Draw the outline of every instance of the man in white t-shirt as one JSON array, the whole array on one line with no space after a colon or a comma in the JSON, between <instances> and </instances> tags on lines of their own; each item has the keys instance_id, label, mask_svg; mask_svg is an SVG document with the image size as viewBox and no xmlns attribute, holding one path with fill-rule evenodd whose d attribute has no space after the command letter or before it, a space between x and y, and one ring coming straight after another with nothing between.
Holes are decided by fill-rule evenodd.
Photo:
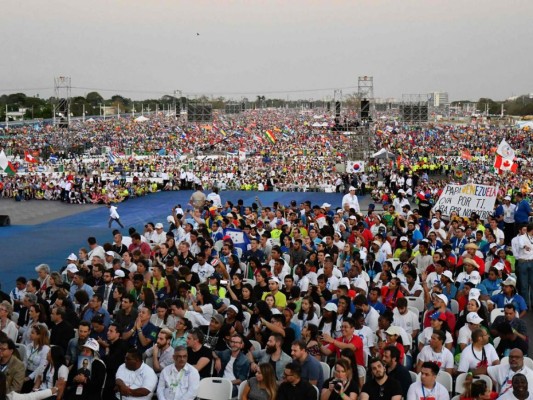
<instances>
[{"instance_id":1,"label":"man in white t-shirt","mask_svg":"<svg viewBox=\"0 0 533 400\"><path fill-rule=\"evenodd\" d=\"M424 346L419 354L418 353L416 371L419 372L425 362L433 362L437 364L441 370L443 370L451 374L454 368L454 358L452 353L444 345L446 335L444 331L438 330L434 330L431 336L429 345Z\"/></svg>"},{"instance_id":2,"label":"man in white t-shirt","mask_svg":"<svg viewBox=\"0 0 533 400\"><path fill-rule=\"evenodd\" d=\"M436 381L439 370L438 364L429 361L422 364L421 371L420 382L415 382L410 387L407 396L407 400L431 399L446 400L450 399L448 391L443 385Z\"/></svg>"},{"instance_id":3,"label":"man in white t-shirt","mask_svg":"<svg viewBox=\"0 0 533 400\"><path fill-rule=\"evenodd\" d=\"M199 252L196 256L197 262L191 267L191 272L196 272L199 277L201 282L206 282L207 280L215 271L214 267L206 261L205 254Z\"/></svg>"},{"instance_id":4,"label":"man in white t-shirt","mask_svg":"<svg viewBox=\"0 0 533 400\"><path fill-rule=\"evenodd\" d=\"M394 318L393 325L401 327L414 339L417 337L420 330L419 316L409 309L408 306L407 299L403 298L397 299L397 307L393 311Z\"/></svg>"},{"instance_id":5,"label":"man in white t-shirt","mask_svg":"<svg viewBox=\"0 0 533 400\"><path fill-rule=\"evenodd\" d=\"M116 396L117 399L126 400L151 400L157 385L158 379L153 369L142 361L142 355L138 349L132 349L127 352L125 359L125 363L120 366L116 374L116 385L118 389ZM132 391L135 391L135 396L132 395Z\"/></svg>"},{"instance_id":6,"label":"man in white t-shirt","mask_svg":"<svg viewBox=\"0 0 533 400\"><path fill-rule=\"evenodd\" d=\"M522 350L515 348L510 351L508 364L503 364L487 367L487 373L490 378L497 383L499 391L499 397L509 391L512 391L512 377L518 373L525 375L528 381L528 386L533 388L533 370L524 365L524 355Z\"/></svg>"},{"instance_id":7,"label":"man in white t-shirt","mask_svg":"<svg viewBox=\"0 0 533 400\"><path fill-rule=\"evenodd\" d=\"M459 365L457 370L459 373L466 372L471 372L475 375L486 374L487 371L487 367L499 364L499 358L493 345L489 344L489 334L483 329L479 328L472 332L472 344L464 348L464 349L461 353Z\"/></svg>"}]
</instances>

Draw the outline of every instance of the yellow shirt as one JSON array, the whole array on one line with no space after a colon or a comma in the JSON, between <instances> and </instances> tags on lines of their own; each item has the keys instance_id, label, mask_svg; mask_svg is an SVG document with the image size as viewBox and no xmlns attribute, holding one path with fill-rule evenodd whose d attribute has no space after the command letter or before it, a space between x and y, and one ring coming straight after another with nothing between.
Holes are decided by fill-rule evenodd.
<instances>
[{"instance_id":1,"label":"yellow shirt","mask_svg":"<svg viewBox=\"0 0 533 400\"><path fill-rule=\"evenodd\" d=\"M286 296L282 293L279 291L274 295L275 301L275 306L279 308L285 308L287 304ZM270 292L265 292L262 297L262 300L264 300L269 294L273 294Z\"/></svg>"}]
</instances>

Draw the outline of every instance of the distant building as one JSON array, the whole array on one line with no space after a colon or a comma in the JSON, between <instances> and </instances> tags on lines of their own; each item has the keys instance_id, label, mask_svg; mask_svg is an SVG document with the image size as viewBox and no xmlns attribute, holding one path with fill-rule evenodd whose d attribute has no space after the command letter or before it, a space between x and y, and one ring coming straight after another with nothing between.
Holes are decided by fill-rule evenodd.
<instances>
[{"instance_id":1,"label":"distant building","mask_svg":"<svg viewBox=\"0 0 533 400\"><path fill-rule=\"evenodd\" d=\"M448 92L433 92L431 93L430 94L430 105L434 107L445 107L450 105Z\"/></svg>"}]
</instances>

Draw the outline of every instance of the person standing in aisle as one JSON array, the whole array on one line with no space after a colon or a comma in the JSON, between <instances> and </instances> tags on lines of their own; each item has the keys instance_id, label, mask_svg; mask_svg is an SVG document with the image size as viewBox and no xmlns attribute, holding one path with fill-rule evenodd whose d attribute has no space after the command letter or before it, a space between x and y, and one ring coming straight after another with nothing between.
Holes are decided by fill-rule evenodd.
<instances>
[{"instance_id":1,"label":"person standing in aisle","mask_svg":"<svg viewBox=\"0 0 533 400\"><path fill-rule=\"evenodd\" d=\"M111 228L112 222L114 221L118 223L121 228L124 228L124 225L121 223L120 218L120 217L117 211L117 207L113 205L109 204L107 204L107 206L110 212L110 215L108 223L108 227Z\"/></svg>"}]
</instances>

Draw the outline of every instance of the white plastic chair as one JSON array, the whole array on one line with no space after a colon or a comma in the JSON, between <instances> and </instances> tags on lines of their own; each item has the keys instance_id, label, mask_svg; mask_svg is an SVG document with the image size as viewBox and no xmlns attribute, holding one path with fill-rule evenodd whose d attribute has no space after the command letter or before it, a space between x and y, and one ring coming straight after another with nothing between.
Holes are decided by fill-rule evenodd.
<instances>
[{"instance_id":1,"label":"white plastic chair","mask_svg":"<svg viewBox=\"0 0 533 400\"><path fill-rule=\"evenodd\" d=\"M320 319L321 316L321 308L319 304L315 303L313 303L314 308L315 312Z\"/></svg>"},{"instance_id":2,"label":"white plastic chair","mask_svg":"<svg viewBox=\"0 0 533 400\"><path fill-rule=\"evenodd\" d=\"M408 302L408 306L413 307L417 309L419 314L425 311L425 306L423 297L418 297L408 296L406 298Z\"/></svg>"},{"instance_id":3,"label":"white plastic chair","mask_svg":"<svg viewBox=\"0 0 533 400\"><path fill-rule=\"evenodd\" d=\"M243 279L243 283L247 283L251 285L253 287L257 286L256 285L256 283L255 279Z\"/></svg>"},{"instance_id":4,"label":"white plastic chair","mask_svg":"<svg viewBox=\"0 0 533 400\"><path fill-rule=\"evenodd\" d=\"M312 385L315 389L317 393L317 400L321 399L320 398L320 392L318 387L314 385Z\"/></svg>"},{"instance_id":5,"label":"white plastic chair","mask_svg":"<svg viewBox=\"0 0 533 400\"><path fill-rule=\"evenodd\" d=\"M243 252L241 248L237 247L234 248L237 253L237 255L240 261Z\"/></svg>"},{"instance_id":6,"label":"white plastic chair","mask_svg":"<svg viewBox=\"0 0 533 400\"><path fill-rule=\"evenodd\" d=\"M245 337L249 332L249 325L251 317L251 315L249 312L245 311L243 311L244 321L243 320L244 333Z\"/></svg>"},{"instance_id":7,"label":"white plastic chair","mask_svg":"<svg viewBox=\"0 0 533 400\"><path fill-rule=\"evenodd\" d=\"M451 394L453 390L453 380L452 376L448 372L441 370L437 376L437 382L441 383L447 390Z\"/></svg>"},{"instance_id":8,"label":"white plastic chair","mask_svg":"<svg viewBox=\"0 0 533 400\"><path fill-rule=\"evenodd\" d=\"M328 379L326 378L331 376L331 367L325 362L320 362L321 368L322 366L324 380Z\"/></svg>"},{"instance_id":9,"label":"white plastic chair","mask_svg":"<svg viewBox=\"0 0 533 400\"><path fill-rule=\"evenodd\" d=\"M417 374L413 371L409 371L411 377L412 383L415 383L417 380Z\"/></svg>"},{"instance_id":10,"label":"white plastic chair","mask_svg":"<svg viewBox=\"0 0 533 400\"><path fill-rule=\"evenodd\" d=\"M469 375L466 373L462 373L457 376L455 384L454 393L455 394L461 394L465 391L464 385L466 378ZM489 389L489 391L493 391L492 390L493 383L490 377L486 375L481 375L477 376L477 374L473 379L473 381L482 380L486 382L487 386Z\"/></svg>"},{"instance_id":11,"label":"white plastic chair","mask_svg":"<svg viewBox=\"0 0 533 400\"><path fill-rule=\"evenodd\" d=\"M262 349L261 344L257 341L253 340L249 340L252 345L254 349L254 351L257 351Z\"/></svg>"},{"instance_id":12,"label":"white plastic chair","mask_svg":"<svg viewBox=\"0 0 533 400\"><path fill-rule=\"evenodd\" d=\"M460 400L461 396L462 395L458 395L454 396L451 400Z\"/></svg>"},{"instance_id":13,"label":"white plastic chair","mask_svg":"<svg viewBox=\"0 0 533 400\"><path fill-rule=\"evenodd\" d=\"M28 351L26 345L25 345L21 343L16 343L16 347L18 351L21 358L21 361L26 364L27 359L27 355Z\"/></svg>"},{"instance_id":14,"label":"white plastic chair","mask_svg":"<svg viewBox=\"0 0 533 400\"><path fill-rule=\"evenodd\" d=\"M238 392L237 399L240 400L242 399L243 392L245 387L247 384L247 380L243 380L245 381L242 381L238 388Z\"/></svg>"},{"instance_id":15,"label":"white plastic chair","mask_svg":"<svg viewBox=\"0 0 533 400\"><path fill-rule=\"evenodd\" d=\"M228 298L222 298L223 303L227 306L229 307L230 303L231 305L231 300Z\"/></svg>"},{"instance_id":16,"label":"white plastic chair","mask_svg":"<svg viewBox=\"0 0 533 400\"><path fill-rule=\"evenodd\" d=\"M459 313L459 305L457 300L453 299L451 299L450 304L450 309L451 311L454 315L458 315Z\"/></svg>"},{"instance_id":17,"label":"white plastic chair","mask_svg":"<svg viewBox=\"0 0 533 400\"><path fill-rule=\"evenodd\" d=\"M199 388L197 393L197 397L202 399L209 400L230 400L232 397L232 392L233 386L230 380L223 378L219 378L207 377L209 378L204 378L200 381Z\"/></svg>"},{"instance_id":18,"label":"white plastic chair","mask_svg":"<svg viewBox=\"0 0 533 400\"><path fill-rule=\"evenodd\" d=\"M213 247L214 247L215 250L219 253L221 250L223 246L224 242L222 240L218 240L220 241L215 242Z\"/></svg>"},{"instance_id":19,"label":"white plastic chair","mask_svg":"<svg viewBox=\"0 0 533 400\"><path fill-rule=\"evenodd\" d=\"M504 308L496 308L492 310L490 316L490 320L491 324L493 323L495 319L499 316L504 316Z\"/></svg>"},{"instance_id":20,"label":"white plastic chair","mask_svg":"<svg viewBox=\"0 0 533 400\"><path fill-rule=\"evenodd\" d=\"M366 377L367 375L366 368L362 366L358 365L357 367L358 371L358 375L363 378L363 383L366 383Z\"/></svg>"},{"instance_id":21,"label":"white plastic chair","mask_svg":"<svg viewBox=\"0 0 533 400\"><path fill-rule=\"evenodd\" d=\"M500 343L501 339L501 337L495 337L493 340L493 344L494 348L497 348Z\"/></svg>"}]
</instances>

